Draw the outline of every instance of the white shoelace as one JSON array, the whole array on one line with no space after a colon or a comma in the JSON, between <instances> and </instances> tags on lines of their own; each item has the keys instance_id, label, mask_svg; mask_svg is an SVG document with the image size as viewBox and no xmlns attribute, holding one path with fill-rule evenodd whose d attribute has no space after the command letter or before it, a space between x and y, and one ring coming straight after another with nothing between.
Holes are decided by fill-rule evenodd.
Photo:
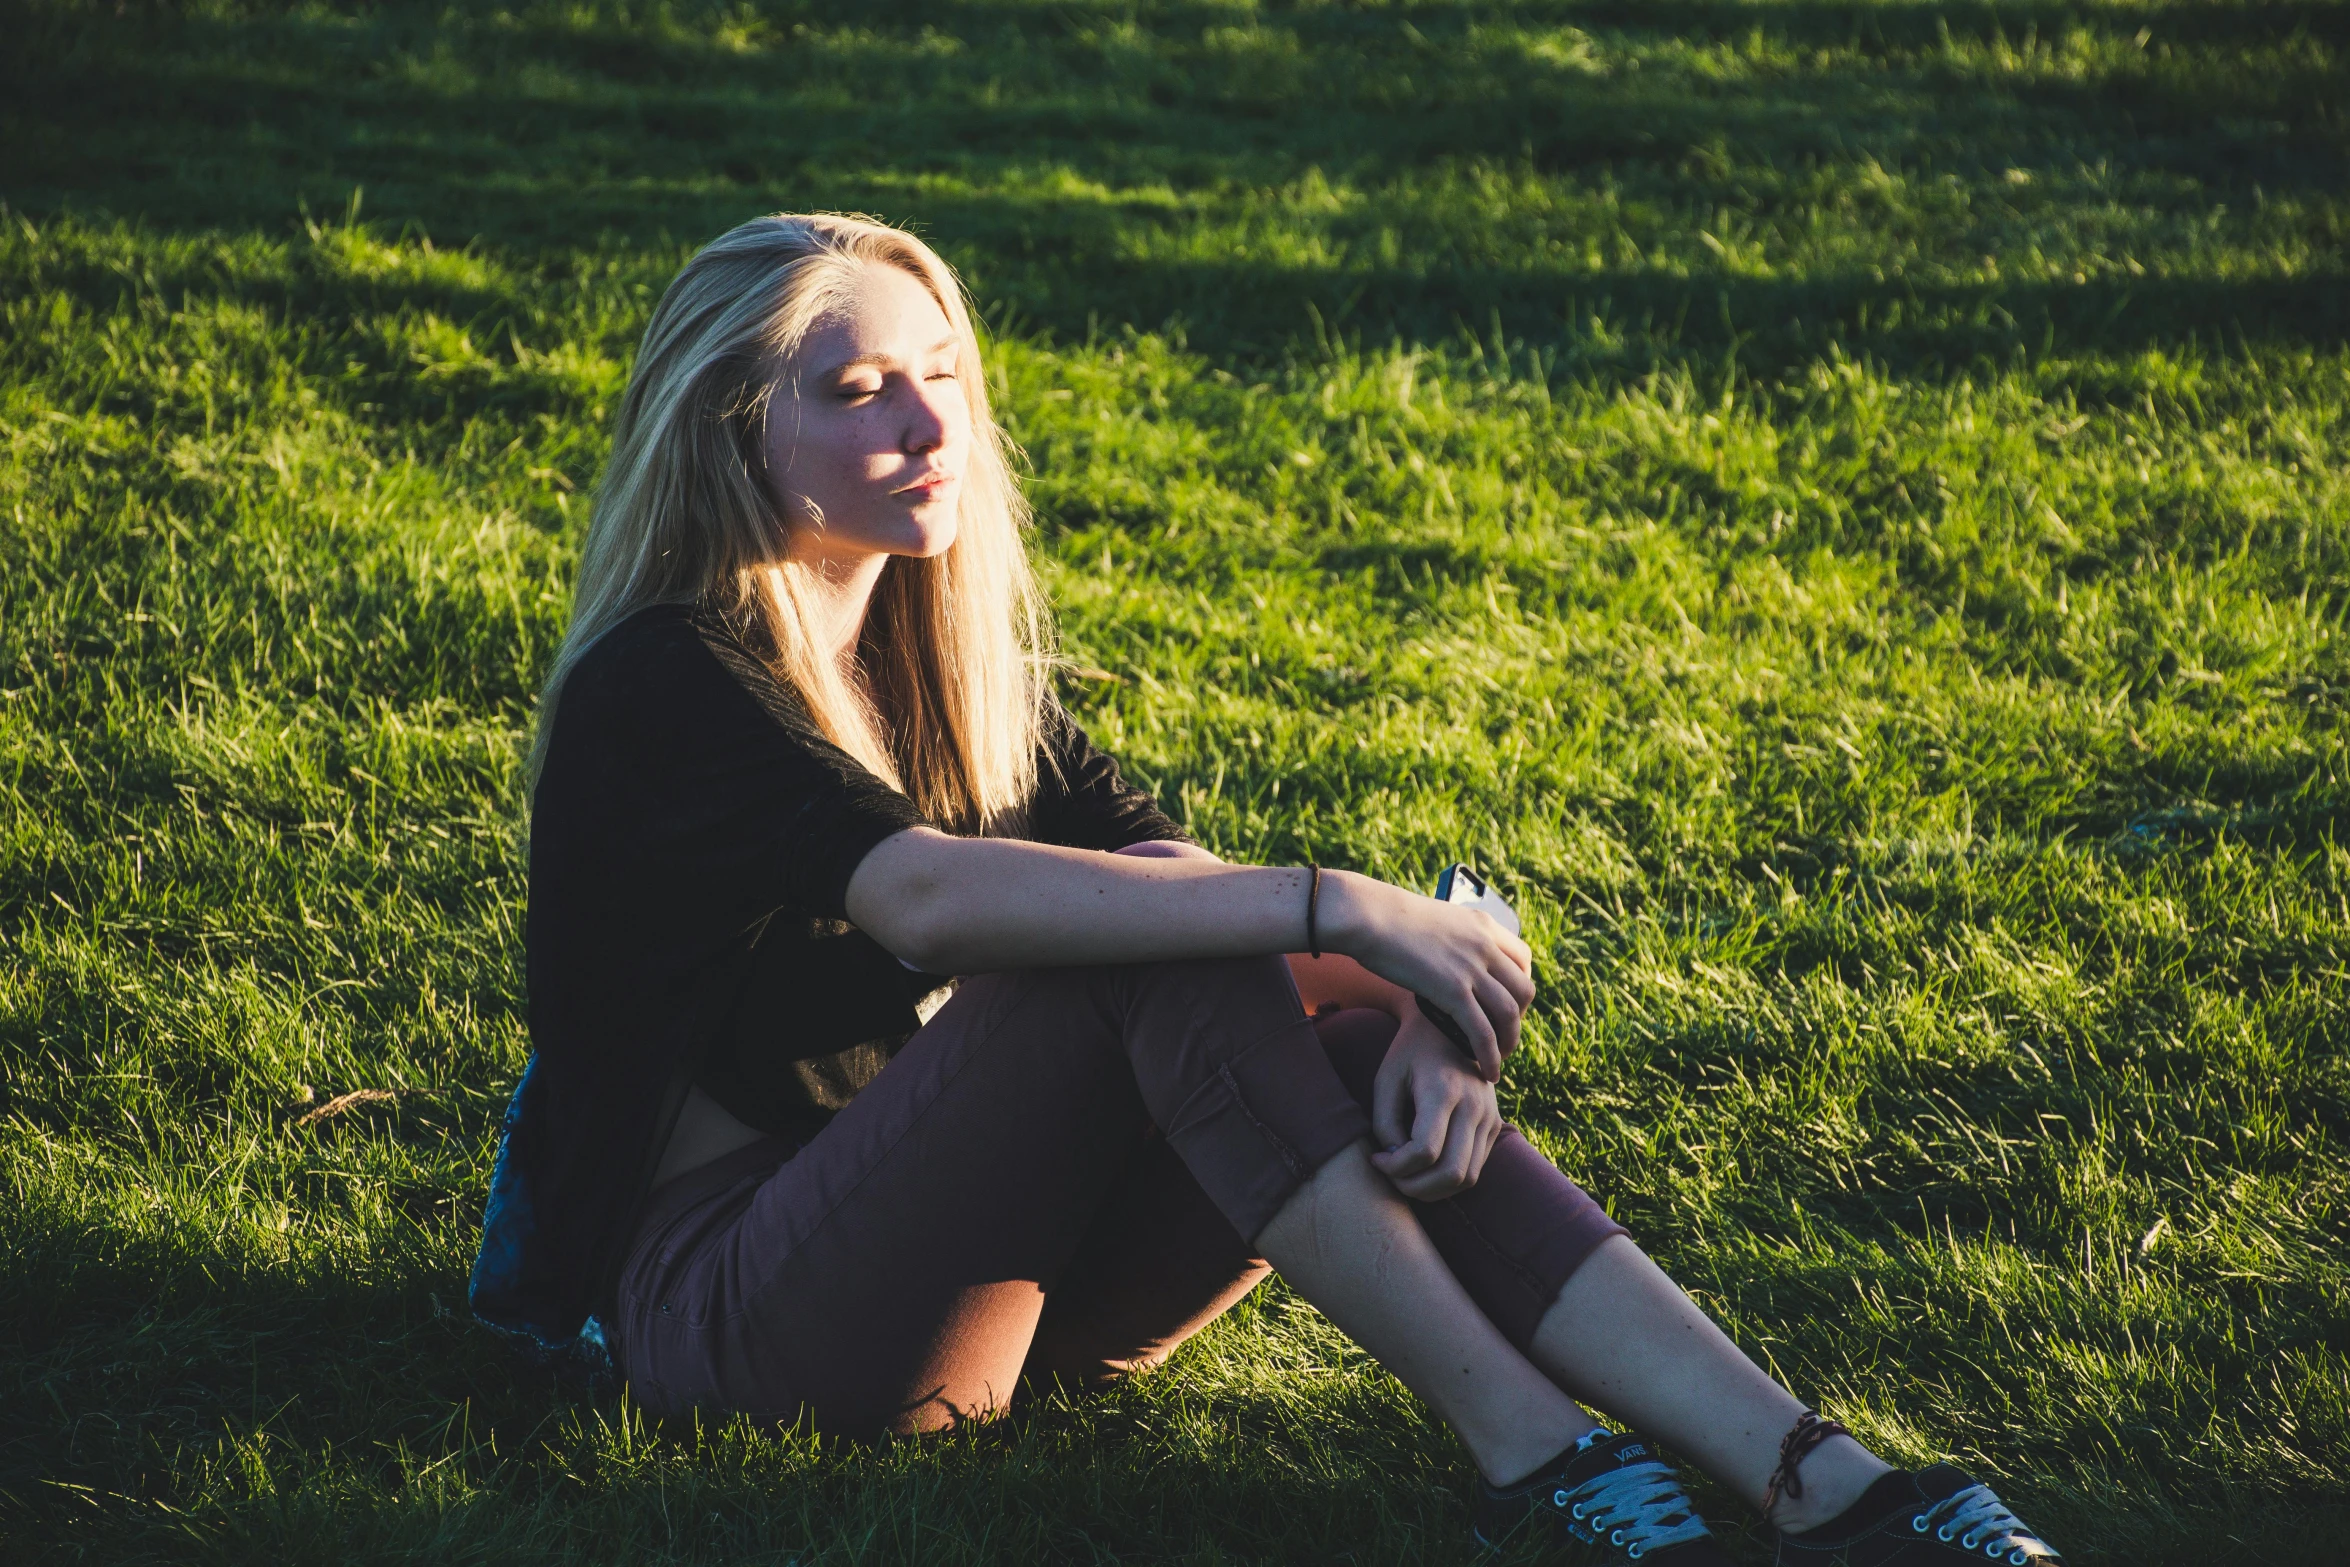
<instances>
[{"instance_id":1,"label":"white shoelace","mask_svg":"<svg viewBox=\"0 0 2350 1567\"><path fill-rule=\"evenodd\" d=\"M2023 1567L2034 1558L2056 1559L2058 1553L2034 1535L1987 1486L1978 1483L1953 1494L1911 1518L1915 1533L1932 1532L1945 1543L1955 1540L1966 1551L1981 1549L1990 1560L2003 1556L2012 1567Z\"/></svg>"},{"instance_id":2,"label":"white shoelace","mask_svg":"<svg viewBox=\"0 0 2350 1567\"><path fill-rule=\"evenodd\" d=\"M1552 1501L1636 1559L1655 1549L1708 1537L1710 1532L1663 1463L1651 1458L1614 1469L1570 1489L1560 1488Z\"/></svg>"}]
</instances>

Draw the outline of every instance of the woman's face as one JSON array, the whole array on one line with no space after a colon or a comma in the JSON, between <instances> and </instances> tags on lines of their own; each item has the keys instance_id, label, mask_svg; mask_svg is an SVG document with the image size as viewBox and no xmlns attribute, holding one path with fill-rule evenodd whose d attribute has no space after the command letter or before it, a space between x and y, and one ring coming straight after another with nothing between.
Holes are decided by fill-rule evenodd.
<instances>
[{"instance_id":1,"label":"woman's face","mask_svg":"<svg viewBox=\"0 0 2350 1567\"><path fill-rule=\"evenodd\" d=\"M970 444L970 412L959 376L959 350L946 314L922 283L896 266L866 266L849 294L812 328L803 344L796 394L779 396L772 407L767 435L769 467L793 532L787 549L793 558L836 567L879 555L935 556L955 539L960 491Z\"/></svg>"}]
</instances>

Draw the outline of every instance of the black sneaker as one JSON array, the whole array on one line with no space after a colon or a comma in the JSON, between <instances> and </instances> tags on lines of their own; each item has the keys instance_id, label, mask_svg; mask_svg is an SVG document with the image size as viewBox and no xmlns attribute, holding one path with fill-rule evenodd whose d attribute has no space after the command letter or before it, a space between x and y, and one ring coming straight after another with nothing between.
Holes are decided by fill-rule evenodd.
<instances>
[{"instance_id":1,"label":"black sneaker","mask_svg":"<svg viewBox=\"0 0 2350 1567\"><path fill-rule=\"evenodd\" d=\"M1952 1465L1938 1464L1914 1473L1898 1470L1883 1476L1838 1517L1811 1532L1779 1535L1778 1567L1954 1567L1958 1562L2004 1563L2011 1567L2059 1567L2060 1555L2023 1524L1988 1487Z\"/></svg>"},{"instance_id":2,"label":"black sneaker","mask_svg":"<svg viewBox=\"0 0 2350 1567\"><path fill-rule=\"evenodd\" d=\"M1531 1477L1499 1490L1480 1480L1474 1510L1476 1536L1481 1545L1496 1547L1532 1519L1581 1543L1614 1547L1625 1560L1652 1561L1662 1567L1731 1567L1731 1561L1683 1493L1671 1470L1662 1461L1653 1442L1635 1433L1616 1434L1599 1427Z\"/></svg>"}]
</instances>

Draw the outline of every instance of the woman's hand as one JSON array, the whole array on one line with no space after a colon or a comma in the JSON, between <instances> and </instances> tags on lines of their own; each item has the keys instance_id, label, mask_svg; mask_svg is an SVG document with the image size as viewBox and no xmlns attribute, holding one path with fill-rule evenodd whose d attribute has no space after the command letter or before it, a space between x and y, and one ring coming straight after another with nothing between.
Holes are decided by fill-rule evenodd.
<instances>
[{"instance_id":1,"label":"woman's hand","mask_svg":"<svg viewBox=\"0 0 2350 1567\"><path fill-rule=\"evenodd\" d=\"M1373 1130L1384 1151L1374 1151L1371 1161L1403 1195L1421 1201L1442 1201L1474 1185L1503 1127L1492 1085L1477 1076L1448 1039L1423 1017L1406 1016L1375 1077L1372 1111Z\"/></svg>"},{"instance_id":2,"label":"woman's hand","mask_svg":"<svg viewBox=\"0 0 2350 1567\"><path fill-rule=\"evenodd\" d=\"M1326 947L1352 956L1367 969L1442 1008L1469 1037L1476 1072L1488 1085L1499 1080L1503 1059L1516 1049L1523 1010L1532 1001L1531 948L1480 911L1452 905L1355 873L1324 871L1320 923ZM1430 1036L1451 1047L1416 1011L1404 1023L1427 1025Z\"/></svg>"}]
</instances>

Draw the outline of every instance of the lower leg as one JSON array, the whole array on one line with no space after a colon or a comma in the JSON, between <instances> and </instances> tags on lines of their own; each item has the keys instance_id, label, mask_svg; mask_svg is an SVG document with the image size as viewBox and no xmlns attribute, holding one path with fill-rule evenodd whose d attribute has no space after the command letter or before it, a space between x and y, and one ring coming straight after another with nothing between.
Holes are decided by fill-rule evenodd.
<instances>
[{"instance_id":1,"label":"lower leg","mask_svg":"<svg viewBox=\"0 0 2350 1567\"><path fill-rule=\"evenodd\" d=\"M1495 1148L1477 1185L1446 1202L1409 1205L1419 1225L1479 1312L1569 1394L1582 1397L1681 1449L1758 1506L1778 1461L1779 1447L1803 1408L1753 1363L1555 1166L1513 1134ZM1855 1441L1840 1436L1814 1449L1801 1465L1802 1494L1777 1498L1774 1520L1794 1527L1829 1518L1886 1469ZM1317 1024L1322 1043L1341 1081L1359 1102L1369 1104L1378 1067L1395 1033L1393 1022L1367 1012L1342 1012Z\"/></svg>"},{"instance_id":2,"label":"lower leg","mask_svg":"<svg viewBox=\"0 0 2350 1567\"><path fill-rule=\"evenodd\" d=\"M1753 1506L1762 1508L1783 1440L1804 1410L1796 1398L1745 1355L1679 1286L1629 1240L1619 1235L1601 1244L1568 1280L1534 1332L1531 1357L1563 1387L1672 1445ZM1801 1496L1781 1491L1769 1521L1787 1531L1801 1531L1831 1519L1890 1467L1849 1436L1836 1436L1819 1445L1801 1462Z\"/></svg>"},{"instance_id":3,"label":"lower leg","mask_svg":"<svg viewBox=\"0 0 2350 1567\"><path fill-rule=\"evenodd\" d=\"M1502 1335L1472 1300L1413 1215L1409 1204L1370 1163L1366 1145L1358 1141L1324 1164L1283 1205L1257 1237L1257 1248L1292 1286L1432 1407L1458 1435L1489 1482L1505 1486L1532 1472L1594 1427L1594 1421Z\"/></svg>"}]
</instances>

